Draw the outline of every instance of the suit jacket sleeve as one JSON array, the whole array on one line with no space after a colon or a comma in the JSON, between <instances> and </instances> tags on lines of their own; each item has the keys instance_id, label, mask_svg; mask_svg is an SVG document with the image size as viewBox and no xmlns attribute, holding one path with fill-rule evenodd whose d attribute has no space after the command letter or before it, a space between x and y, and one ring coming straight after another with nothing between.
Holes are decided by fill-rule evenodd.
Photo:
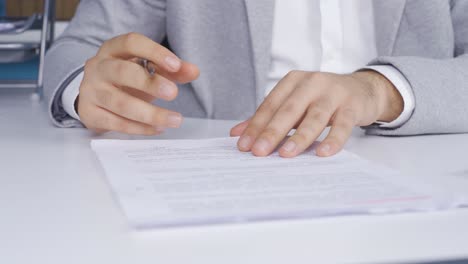
<instances>
[{"instance_id":1,"label":"suit jacket sleeve","mask_svg":"<svg viewBox=\"0 0 468 264\"><path fill-rule=\"evenodd\" d=\"M142 0L138 1L116 0L82 0L74 17L65 31L56 41L46 55L44 74L44 96L53 123L58 126L67 127L80 126L80 122L67 115L61 104L61 95L66 87L82 70L86 60L94 56L103 42L115 36L130 32L137 32L145 35L160 43L166 34L165 0Z\"/></svg>"},{"instance_id":2,"label":"suit jacket sleeve","mask_svg":"<svg viewBox=\"0 0 468 264\"><path fill-rule=\"evenodd\" d=\"M367 134L395 136L404 135L455 133L468 133L468 0L454 0L452 4L452 21L455 35L455 53L453 58L441 60L417 57L380 57L369 64L374 65L391 65L400 71L410 83L414 93L416 107L410 119L404 124L397 128L380 128L376 125L365 127Z\"/></svg>"}]
</instances>

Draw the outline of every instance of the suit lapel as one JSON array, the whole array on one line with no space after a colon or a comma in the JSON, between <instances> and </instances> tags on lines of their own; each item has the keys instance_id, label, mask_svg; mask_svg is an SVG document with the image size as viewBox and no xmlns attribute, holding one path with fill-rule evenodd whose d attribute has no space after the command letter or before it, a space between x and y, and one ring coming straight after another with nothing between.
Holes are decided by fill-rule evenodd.
<instances>
[{"instance_id":1,"label":"suit lapel","mask_svg":"<svg viewBox=\"0 0 468 264\"><path fill-rule=\"evenodd\" d=\"M252 50L252 61L255 70L256 98L257 105L259 105L263 100L267 74L270 66L270 56L272 37L272 33L274 10L274 1L270 0L245 0L245 3L247 12Z\"/></svg>"},{"instance_id":2,"label":"suit lapel","mask_svg":"<svg viewBox=\"0 0 468 264\"><path fill-rule=\"evenodd\" d=\"M376 36L377 42L377 47L379 55L391 55L392 53L404 10L406 2L406 0L373 0L374 7Z\"/></svg>"}]
</instances>

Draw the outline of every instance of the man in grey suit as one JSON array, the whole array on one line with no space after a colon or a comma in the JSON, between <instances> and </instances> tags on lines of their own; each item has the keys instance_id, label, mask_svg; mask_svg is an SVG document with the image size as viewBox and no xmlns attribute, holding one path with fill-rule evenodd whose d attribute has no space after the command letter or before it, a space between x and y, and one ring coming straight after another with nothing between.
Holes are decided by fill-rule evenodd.
<instances>
[{"instance_id":1,"label":"man in grey suit","mask_svg":"<svg viewBox=\"0 0 468 264\"><path fill-rule=\"evenodd\" d=\"M368 134L383 135L412 135L468 132L468 0L257 0L145 0L139 1L83 0L71 24L47 54L45 76L45 92L53 122L60 127L84 126L98 132L113 130L125 133L151 135L161 133L166 127L179 127L184 116L224 119L247 119L232 129L231 134L239 137L238 148L260 156L269 155L294 127L296 132L278 149L282 157L294 157L308 148L327 126L331 126L329 134L317 149L318 156L329 156L338 152L346 142L354 126L363 126ZM166 38L170 49L159 44Z\"/></svg>"}]
</instances>

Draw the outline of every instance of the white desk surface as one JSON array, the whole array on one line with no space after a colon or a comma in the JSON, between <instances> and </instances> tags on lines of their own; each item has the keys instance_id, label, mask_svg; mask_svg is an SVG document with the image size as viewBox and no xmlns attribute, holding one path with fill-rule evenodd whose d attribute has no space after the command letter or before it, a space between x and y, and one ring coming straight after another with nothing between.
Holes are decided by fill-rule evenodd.
<instances>
[{"instance_id":1,"label":"white desk surface","mask_svg":"<svg viewBox=\"0 0 468 264\"><path fill-rule=\"evenodd\" d=\"M0 263L172 263L328 263L345 262L364 263L407 261L468 257L468 210L464 209L442 212L380 216L354 216L288 221L161 230L135 231L129 228L113 197L99 163L90 148L90 140L97 137L84 129L60 129L52 126L45 115L45 106L32 103L26 93L0 91ZM358 129L346 148L366 158L403 170L416 177L431 174L455 173L460 177L468 177L468 165L466 151L468 144L468 135L455 135L391 138L363 136ZM181 129L172 131L161 138L194 138L226 136L233 122L187 119ZM100 138L129 138L122 135L108 134Z\"/></svg>"}]
</instances>

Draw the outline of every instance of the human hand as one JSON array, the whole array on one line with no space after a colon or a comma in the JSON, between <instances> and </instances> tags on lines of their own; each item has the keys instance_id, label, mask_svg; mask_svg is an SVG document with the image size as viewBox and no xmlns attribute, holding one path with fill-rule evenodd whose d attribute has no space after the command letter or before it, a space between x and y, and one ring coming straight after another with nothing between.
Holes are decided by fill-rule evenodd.
<instances>
[{"instance_id":1,"label":"human hand","mask_svg":"<svg viewBox=\"0 0 468 264\"><path fill-rule=\"evenodd\" d=\"M199 69L194 65L183 61L163 46L142 35L135 33L129 33L124 35L118 36L103 43L97 54L86 62L84 69L84 77L80 87L80 92L77 101L77 109L82 123L88 128L96 132L116 131L129 134L153 135L162 133L165 128L178 128L182 121L182 114L153 105L152 103L156 98L169 101L175 99L178 93L178 89L175 83L186 83L198 79ZM144 58L151 62L150 67L154 68L156 74L152 75L144 68L137 63L138 58Z\"/></svg>"},{"instance_id":2,"label":"human hand","mask_svg":"<svg viewBox=\"0 0 468 264\"><path fill-rule=\"evenodd\" d=\"M379 73L369 70L344 75L318 72L292 71L281 80L260 106L252 118L237 125L231 131L231 136L240 136L238 143L239 150L246 152L250 151L257 156L266 156L272 153L293 128L297 128L295 132L278 150L281 157L294 157L306 150L320 135L327 126L331 126L330 132L318 147L316 152L318 156L331 156L340 151L350 136L354 126L366 126L378 121L391 122L400 115L403 109L403 99L392 83Z\"/></svg>"}]
</instances>

